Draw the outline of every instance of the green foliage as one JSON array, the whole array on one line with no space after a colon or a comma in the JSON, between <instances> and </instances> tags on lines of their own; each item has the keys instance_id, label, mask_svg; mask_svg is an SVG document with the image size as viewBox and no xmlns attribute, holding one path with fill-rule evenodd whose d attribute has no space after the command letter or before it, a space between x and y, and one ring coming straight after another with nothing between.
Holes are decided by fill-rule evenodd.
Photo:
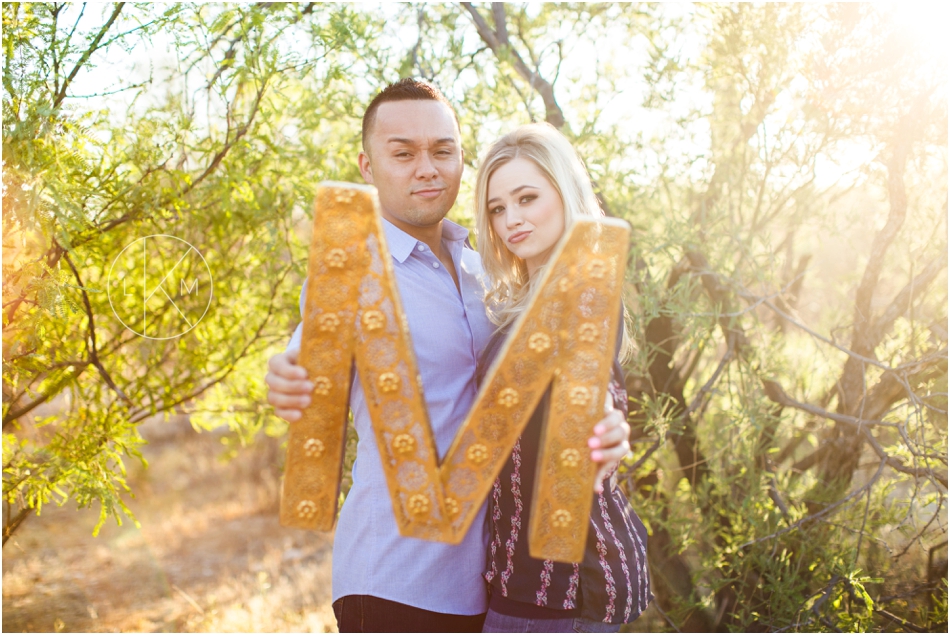
<instances>
[{"instance_id":1,"label":"green foliage","mask_svg":"<svg viewBox=\"0 0 950 635\"><path fill-rule=\"evenodd\" d=\"M925 405L945 398L946 331L928 325L946 321L946 228L945 181L924 185L916 175L946 168L946 136L934 127L946 118L946 80L934 81L934 66L875 11L862 8L842 17L839 7L737 5L699 8L682 30L703 29L709 42L699 59L676 55L678 36L662 42L651 63L656 81L645 103L659 107L695 100L692 121L657 143L669 153L705 121L704 162L696 176L679 167L698 154L693 144L646 191L640 213L658 218L639 224L640 294L634 318L646 348L630 368L637 377L633 399L649 441L659 431L672 441L645 460L633 453L638 467L628 479L639 512L652 519L654 586L674 622L688 630L877 630L891 625L880 611L896 613L916 624L929 624L920 592L902 595L912 561L919 565L924 547L946 538L946 429L926 423L946 411ZM868 355L882 363L864 367L857 394L881 400L870 415L871 398L859 410L846 404L847 357L870 339ZM871 328L854 322L855 291L873 265L882 271L871 287L881 296ZM885 420L870 429L878 450L861 443L861 430L829 421L821 412ZM864 165L830 182L815 163L852 161L857 153ZM875 236L886 222L906 213L906 221L888 251ZM931 368L891 391L893 368ZM903 306L900 289L912 280L929 285ZM895 176L918 203L900 211ZM860 198L862 210L853 227L837 221ZM904 172L894 164L905 150L918 158ZM885 42L894 56L866 58ZM779 385L796 405L772 398ZM896 462L923 470L891 471ZM705 99L689 94L702 84Z\"/></svg>"},{"instance_id":2,"label":"green foliage","mask_svg":"<svg viewBox=\"0 0 950 635\"><path fill-rule=\"evenodd\" d=\"M304 17L299 7L176 6L166 11L145 7L4 4L3 199L4 221L4 500L39 513L44 503L100 504L101 520L125 512L124 460L139 459L136 423L171 412L193 412L195 425L231 428L235 441L247 443L258 433L280 434L283 428L265 408L262 368L266 357L285 341L296 309L296 296L305 262L305 245L297 234L317 182L324 179L354 180L355 139L352 130L359 101L344 70L359 62L352 47L365 46L377 25L370 16L337 6L314 8ZM185 336L164 340L139 337L118 320L130 299L106 292L110 270L124 248L138 239L158 234L175 235L201 251L213 281L213 299L204 317ZM165 64L126 68L127 75L116 77L115 53L144 52L160 56L165 44ZM158 320L175 316L170 303L155 314Z\"/></svg>"}]
</instances>

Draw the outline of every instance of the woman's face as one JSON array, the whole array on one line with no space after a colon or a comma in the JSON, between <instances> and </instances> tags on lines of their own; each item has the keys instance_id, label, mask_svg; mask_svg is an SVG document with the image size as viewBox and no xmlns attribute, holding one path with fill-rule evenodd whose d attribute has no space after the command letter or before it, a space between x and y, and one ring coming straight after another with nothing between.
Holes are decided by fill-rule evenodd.
<instances>
[{"instance_id":1,"label":"woman's face","mask_svg":"<svg viewBox=\"0 0 950 635\"><path fill-rule=\"evenodd\" d=\"M517 158L496 169L488 180L487 207L491 226L496 235L510 252L525 261L530 277L546 263L565 228L563 203L557 191L541 170L532 161L522 158Z\"/></svg>"}]
</instances>

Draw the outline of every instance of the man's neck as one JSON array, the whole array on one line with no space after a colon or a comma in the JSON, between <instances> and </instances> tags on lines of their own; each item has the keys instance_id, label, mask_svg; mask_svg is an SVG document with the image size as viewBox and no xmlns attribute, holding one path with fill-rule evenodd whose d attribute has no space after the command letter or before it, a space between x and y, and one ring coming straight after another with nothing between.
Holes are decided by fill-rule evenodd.
<instances>
[{"instance_id":1,"label":"man's neck","mask_svg":"<svg viewBox=\"0 0 950 635\"><path fill-rule=\"evenodd\" d=\"M428 246L434 254L439 255L441 252L442 224L441 220L433 225L419 226L406 223L394 218L390 215L383 212L383 217L399 229Z\"/></svg>"},{"instance_id":2,"label":"man's neck","mask_svg":"<svg viewBox=\"0 0 950 635\"><path fill-rule=\"evenodd\" d=\"M460 285L459 276L450 252L442 249L442 237L443 219L432 225L424 226L412 225L396 219L383 211L383 217L399 229L428 246L432 253L442 264L450 274L455 284L456 290L460 292Z\"/></svg>"}]
</instances>

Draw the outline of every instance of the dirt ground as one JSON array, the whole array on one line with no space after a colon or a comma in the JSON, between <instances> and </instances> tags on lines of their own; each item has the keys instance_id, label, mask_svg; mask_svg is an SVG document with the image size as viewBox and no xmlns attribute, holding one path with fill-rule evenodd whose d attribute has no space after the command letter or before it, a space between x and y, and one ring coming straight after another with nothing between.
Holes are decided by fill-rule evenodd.
<instances>
[{"instance_id":1,"label":"dirt ground","mask_svg":"<svg viewBox=\"0 0 950 635\"><path fill-rule=\"evenodd\" d=\"M263 440L228 462L222 459L224 448L219 434L194 432L186 420L147 423L140 429L149 443L143 450L149 464L147 469L136 463L127 465L135 498L127 501L142 526L126 521L120 528L110 519L95 538L92 534L99 509L45 507L41 516L29 518L2 550L3 632L169 631L212 632L258 631L335 632L336 626L330 605L332 535L279 527L277 518L279 446L274 439Z\"/></svg>"},{"instance_id":2,"label":"dirt ground","mask_svg":"<svg viewBox=\"0 0 950 635\"><path fill-rule=\"evenodd\" d=\"M2 632L337 632L330 602L332 535L284 528L277 523L280 451L278 440L264 438L225 461L221 434L194 431L185 418L144 423L139 429L149 443L142 448L149 467L129 461L129 483L136 497L127 500L142 528L127 520L120 527L110 518L95 538L92 534L99 510L50 506L24 523L2 550ZM624 632L661 630L665 623L652 607Z\"/></svg>"}]
</instances>

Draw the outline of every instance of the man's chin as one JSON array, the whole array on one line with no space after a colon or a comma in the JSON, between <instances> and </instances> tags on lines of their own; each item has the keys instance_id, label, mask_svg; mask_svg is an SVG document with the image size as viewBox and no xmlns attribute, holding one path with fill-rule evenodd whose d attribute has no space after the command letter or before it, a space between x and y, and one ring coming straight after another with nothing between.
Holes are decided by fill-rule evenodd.
<instances>
[{"instance_id":1,"label":"man's chin","mask_svg":"<svg viewBox=\"0 0 950 635\"><path fill-rule=\"evenodd\" d=\"M442 205L429 209L413 208L405 211L402 216L404 221L415 226L421 227L434 225L443 220L451 208Z\"/></svg>"}]
</instances>

